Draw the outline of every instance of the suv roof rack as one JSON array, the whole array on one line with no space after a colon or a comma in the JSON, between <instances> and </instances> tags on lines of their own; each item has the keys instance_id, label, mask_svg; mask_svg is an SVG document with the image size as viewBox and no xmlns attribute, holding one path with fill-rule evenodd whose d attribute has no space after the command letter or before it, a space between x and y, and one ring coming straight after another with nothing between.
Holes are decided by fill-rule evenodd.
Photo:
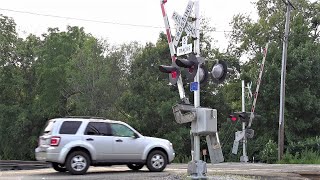
<instances>
[{"instance_id":1,"label":"suv roof rack","mask_svg":"<svg viewBox=\"0 0 320 180\"><path fill-rule=\"evenodd\" d=\"M105 117L101 117L87 116L66 116L66 118L83 118L96 119L107 119Z\"/></svg>"}]
</instances>

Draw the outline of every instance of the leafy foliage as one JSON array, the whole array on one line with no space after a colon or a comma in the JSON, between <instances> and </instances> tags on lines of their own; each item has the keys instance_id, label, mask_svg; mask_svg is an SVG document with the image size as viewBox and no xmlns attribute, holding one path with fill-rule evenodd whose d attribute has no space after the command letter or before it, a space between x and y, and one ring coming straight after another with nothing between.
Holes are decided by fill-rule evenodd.
<instances>
[{"instance_id":1,"label":"leafy foliage","mask_svg":"<svg viewBox=\"0 0 320 180\"><path fill-rule=\"evenodd\" d=\"M301 152L302 153L297 152L293 155L287 152L284 155L283 159L277 163L286 164L319 164L320 162L320 153L319 151L307 150L307 149Z\"/></svg>"},{"instance_id":2,"label":"leafy foliage","mask_svg":"<svg viewBox=\"0 0 320 180\"><path fill-rule=\"evenodd\" d=\"M272 163L276 162L277 158L277 145L274 141L270 140L269 139L268 143L267 143L262 151L260 157L261 155L261 160L266 162L267 163Z\"/></svg>"}]
</instances>

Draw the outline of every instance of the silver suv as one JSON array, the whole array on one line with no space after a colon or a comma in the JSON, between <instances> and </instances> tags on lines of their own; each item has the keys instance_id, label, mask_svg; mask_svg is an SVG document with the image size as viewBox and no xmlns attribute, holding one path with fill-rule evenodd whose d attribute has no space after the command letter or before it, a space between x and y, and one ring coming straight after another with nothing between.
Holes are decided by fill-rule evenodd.
<instances>
[{"instance_id":1,"label":"silver suv","mask_svg":"<svg viewBox=\"0 0 320 180\"><path fill-rule=\"evenodd\" d=\"M42 135L39 138L39 144L35 151L36 159L42 161L51 162L54 169L59 172L63 172L68 171L72 174L85 174L90 165L97 166L126 165L133 170L140 170L145 164L150 171L159 172L164 170L167 164L173 161L175 154L172 145L168 140L157 138L143 136L133 128L124 122L97 118L80 118L73 117L69 118L57 118L48 121Z\"/></svg>"}]
</instances>

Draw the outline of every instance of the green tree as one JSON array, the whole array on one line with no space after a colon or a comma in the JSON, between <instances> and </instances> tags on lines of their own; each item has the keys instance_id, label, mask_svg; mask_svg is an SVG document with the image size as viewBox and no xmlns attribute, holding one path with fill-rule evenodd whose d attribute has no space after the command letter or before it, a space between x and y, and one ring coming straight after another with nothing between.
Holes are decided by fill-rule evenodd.
<instances>
[{"instance_id":1,"label":"green tree","mask_svg":"<svg viewBox=\"0 0 320 180\"><path fill-rule=\"evenodd\" d=\"M266 42L270 42L269 48L260 90L256 112L262 116L254 122L253 126L256 131L256 137L249 143L255 144L255 147L262 147L258 143L266 144L270 140L277 140L279 101L281 60L282 52L282 39L284 31L285 11L285 4L280 0L275 0L265 1L261 0L256 3L259 19L255 22L248 17L243 15L236 15L232 23L233 27L233 31L231 35L230 48L229 52L233 52L238 57L245 55L250 58L245 62L241 68L241 77L246 80L255 82L262 57L263 48ZM319 134L316 128L319 126L319 87L318 83L319 79L319 55L319 2L310 3L308 0L300 0L295 2L297 10L292 11L289 40L287 68L286 88L285 133L287 143L311 137ZM252 154L258 153L259 149L253 147L254 151Z\"/></svg>"}]
</instances>

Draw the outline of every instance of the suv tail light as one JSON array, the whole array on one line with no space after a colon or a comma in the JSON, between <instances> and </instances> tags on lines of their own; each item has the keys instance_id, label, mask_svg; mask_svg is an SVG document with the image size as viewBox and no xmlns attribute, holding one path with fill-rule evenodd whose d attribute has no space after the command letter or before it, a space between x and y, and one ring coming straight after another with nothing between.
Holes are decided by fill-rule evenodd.
<instances>
[{"instance_id":1,"label":"suv tail light","mask_svg":"<svg viewBox=\"0 0 320 180\"><path fill-rule=\"evenodd\" d=\"M51 137L50 144L52 146L58 146L60 142L60 137L56 136L52 136L54 137Z\"/></svg>"}]
</instances>

